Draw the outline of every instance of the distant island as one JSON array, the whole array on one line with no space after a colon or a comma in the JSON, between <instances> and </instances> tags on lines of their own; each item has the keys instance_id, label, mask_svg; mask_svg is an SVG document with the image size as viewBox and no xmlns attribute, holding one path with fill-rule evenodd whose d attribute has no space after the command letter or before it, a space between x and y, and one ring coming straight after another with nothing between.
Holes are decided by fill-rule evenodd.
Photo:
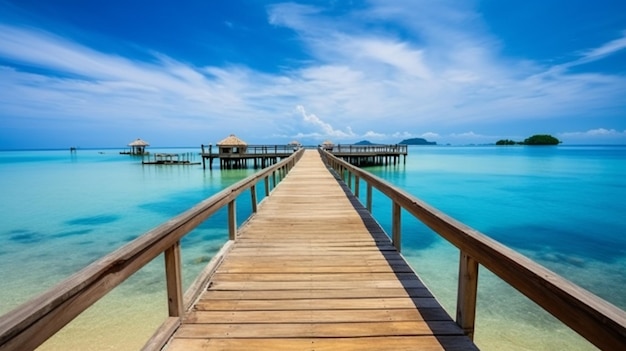
<instances>
[{"instance_id":1,"label":"distant island","mask_svg":"<svg viewBox=\"0 0 626 351\"><path fill-rule=\"evenodd\" d=\"M376 145L367 140L363 140L361 141L360 141L354 144L355 145Z\"/></svg>"},{"instance_id":2,"label":"distant island","mask_svg":"<svg viewBox=\"0 0 626 351\"><path fill-rule=\"evenodd\" d=\"M406 139L401 141L399 144L410 145L436 145L436 142L430 142L425 139L421 138L409 138L411 139Z\"/></svg>"},{"instance_id":3,"label":"distant island","mask_svg":"<svg viewBox=\"0 0 626 351\"><path fill-rule=\"evenodd\" d=\"M507 139L503 139L496 142L496 145L557 145L561 143L558 139L550 135L534 135L528 138L527 138L522 142L518 142L511 140Z\"/></svg>"}]
</instances>

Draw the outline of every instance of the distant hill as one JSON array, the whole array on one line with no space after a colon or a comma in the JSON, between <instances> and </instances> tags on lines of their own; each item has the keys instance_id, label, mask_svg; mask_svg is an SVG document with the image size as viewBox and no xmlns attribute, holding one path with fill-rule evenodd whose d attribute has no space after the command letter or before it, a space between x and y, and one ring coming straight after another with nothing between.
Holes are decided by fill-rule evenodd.
<instances>
[{"instance_id":1,"label":"distant hill","mask_svg":"<svg viewBox=\"0 0 626 351\"><path fill-rule=\"evenodd\" d=\"M363 140L361 141L360 141L354 144L355 145L374 145L374 144L367 140Z\"/></svg>"},{"instance_id":2,"label":"distant hill","mask_svg":"<svg viewBox=\"0 0 626 351\"><path fill-rule=\"evenodd\" d=\"M411 139L406 139L401 141L399 144L412 145L436 145L436 142L430 142L425 139L421 138L409 138Z\"/></svg>"}]
</instances>

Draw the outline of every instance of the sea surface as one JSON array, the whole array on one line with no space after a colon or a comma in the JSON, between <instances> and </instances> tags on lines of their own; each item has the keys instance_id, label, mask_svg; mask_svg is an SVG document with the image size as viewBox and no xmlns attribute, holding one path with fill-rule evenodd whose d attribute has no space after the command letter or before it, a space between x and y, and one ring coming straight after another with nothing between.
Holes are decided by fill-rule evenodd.
<instances>
[{"instance_id":1,"label":"sea surface","mask_svg":"<svg viewBox=\"0 0 626 351\"><path fill-rule=\"evenodd\" d=\"M406 163L366 168L456 219L514 249L617 306L626 309L626 195L626 146L567 146L553 147L437 146L410 146ZM253 169L236 170L202 169L201 165L173 166L142 165L140 157L119 154L118 149L80 149L75 153L65 150L31 151L0 151L0 313L4 313L51 287L82 268L224 188L253 173ZM135 350L140 348L167 315L163 262L159 257L92 307L39 349L48 350ZM475 341L484 350L594 350L592 346L486 270L480 269ZM403 212L402 252L452 316L456 301L458 250ZM227 239L226 216L223 210L182 240L185 287L195 276ZM391 202L375 191L373 214L384 228L390 233ZM164 152L184 154L193 161L200 162L199 148L150 149L151 153ZM250 213L249 197L244 196L238 203L238 219L241 223Z\"/></svg>"}]
</instances>

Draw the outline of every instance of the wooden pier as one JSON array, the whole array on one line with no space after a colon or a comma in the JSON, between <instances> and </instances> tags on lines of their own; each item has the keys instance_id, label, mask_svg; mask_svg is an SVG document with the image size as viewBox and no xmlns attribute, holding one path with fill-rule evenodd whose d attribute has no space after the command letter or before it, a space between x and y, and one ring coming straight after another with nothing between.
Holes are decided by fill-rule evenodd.
<instances>
[{"instance_id":1,"label":"wooden pier","mask_svg":"<svg viewBox=\"0 0 626 351\"><path fill-rule=\"evenodd\" d=\"M406 158L408 154L408 145L400 144L396 144L394 145L335 145L328 151L335 156L346 161L351 164L359 167L377 165L392 165L399 164L401 159L403 163L406 163Z\"/></svg>"},{"instance_id":2,"label":"wooden pier","mask_svg":"<svg viewBox=\"0 0 626 351\"><path fill-rule=\"evenodd\" d=\"M302 147L289 144L287 145L246 145L238 148L236 147L220 148L217 152L213 151L212 145L201 145L201 151L203 168L206 169L206 163L211 168L214 159L220 159L220 168L245 168L252 166L255 168L263 168L275 164L291 155ZM336 156L354 165L359 166L384 165L399 164L402 157L405 164L408 153L408 145L397 144L395 145L329 145L319 146ZM305 147L310 149L315 147Z\"/></svg>"},{"instance_id":3,"label":"wooden pier","mask_svg":"<svg viewBox=\"0 0 626 351\"><path fill-rule=\"evenodd\" d=\"M142 160L142 164L147 165L199 165L200 162L194 162L194 155L191 153L185 153L181 154L175 153L157 153L150 155L146 155L148 160Z\"/></svg>"},{"instance_id":4,"label":"wooden pier","mask_svg":"<svg viewBox=\"0 0 626 351\"><path fill-rule=\"evenodd\" d=\"M365 208L353 196L346 196L346 190L324 166L317 151L305 152L298 165L262 205L251 221L239 230L235 243L216 270L198 300L186 315L169 343L168 350L305 350L328 349L355 350L396 350L410 348L437 350L455 349L476 350L469 338L443 309L394 247L389 238Z\"/></svg>"},{"instance_id":5,"label":"wooden pier","mask_svg":"<svg viewBox=\"0 0 626 351\"><path fill-rule=\"evenodd\" d=\"M599 348L605 350L623 350L626 346L626 312L568 281L527 258L447 216L400 189L322 150L299 150L287 158L227 188L90 265L41 295L0 317L0 350L33 350L81 313L151 261L163 254L169 317L147 342L144 350L435 350L477 350L473 342L479 265L489 270ZM459 249L459 256L448 258L459 261L456 317L448 315L400 254L402 213L414 216ZM228 240L183 295L180 239L223 208L227 208ZM388 236L371 216L373 188L391 199L392 231ZM236 219L238 198L250 195L251 215L239 229ZM264 189L266 197L259 203L257 187ZM366 192L364 204L359 201L362 189Z\"/></svg>"},{"instance_id":6,"label":"wooden pier","mask_svg":"<svg viewBox=\"0 0 626 351\"><path fill-rule=\"evenodd\" d=\"M211 170L214 158L220 160L220 168L224 169L241 168L247 168L252 165L255 169L264 168L276 164L281 160L287 158L301 148L290 145L248 145L238 148L231 147L227 148L221 148L215 153L212 145L201 145L201 152L203 169L206 169L207 162Z\"/></svg>"}]
</instances>

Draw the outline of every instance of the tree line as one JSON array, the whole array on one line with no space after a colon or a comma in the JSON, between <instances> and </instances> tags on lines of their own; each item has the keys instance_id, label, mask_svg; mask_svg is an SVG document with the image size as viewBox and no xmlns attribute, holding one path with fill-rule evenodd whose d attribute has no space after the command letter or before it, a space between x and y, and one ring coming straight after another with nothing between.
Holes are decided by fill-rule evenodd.
<instances>
[{"instance_id":1,"label":"tree line","mask_svg":"<svg viewBox=\"0 0 626 351\"><path fill-rule=\"evenodd\" d=\"M557 145L561 143L561 141L554 137L550 135L542 134L538 134L525 139L524 141L515 141L507 139L503 139L496 142L496 145Z\"/></svg>"}]
</instances>

